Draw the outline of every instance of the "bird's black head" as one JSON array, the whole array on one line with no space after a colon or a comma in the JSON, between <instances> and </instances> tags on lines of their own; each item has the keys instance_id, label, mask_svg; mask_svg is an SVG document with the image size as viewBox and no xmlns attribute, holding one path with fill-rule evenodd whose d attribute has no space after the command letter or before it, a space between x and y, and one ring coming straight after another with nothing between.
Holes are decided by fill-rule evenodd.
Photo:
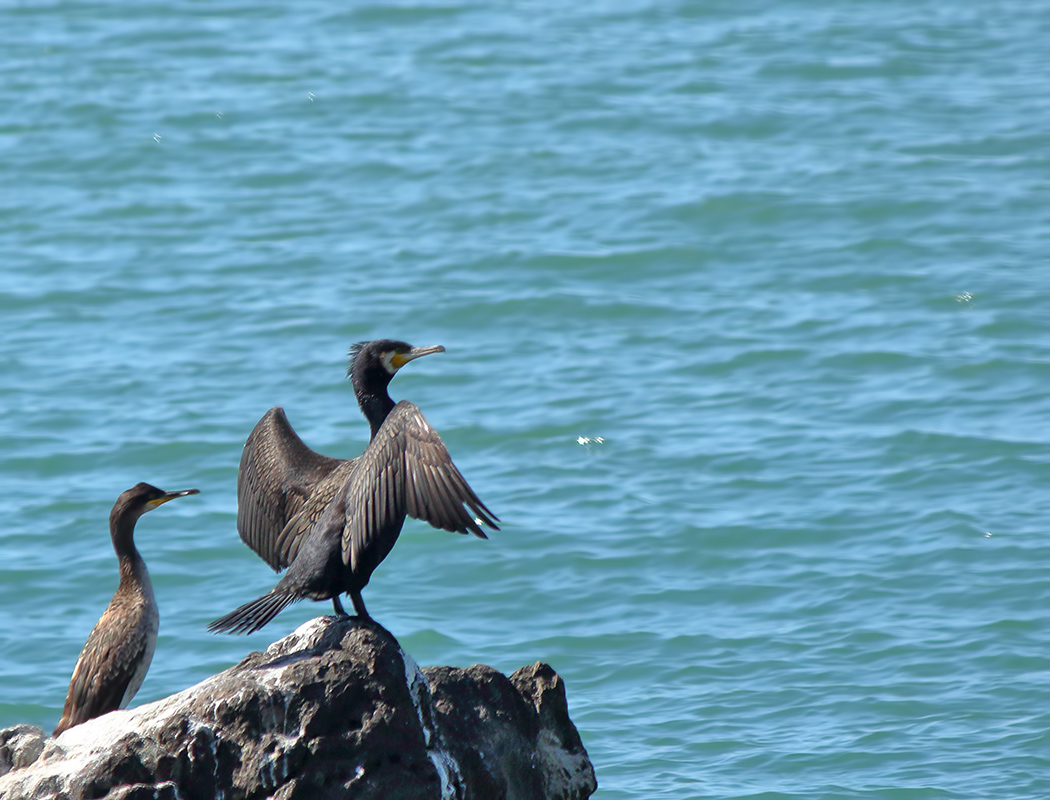
<instances>
[{"instance_id":1,"label":"bird's black head","mask_svg":"<svg viewBox=\"0 0 1050 800\"><path fill-rule=\"evenodd\" d=\"M110 517L110 531L115 551L121 557L134 556L136 552L132 541L135 524L141 516L156 507L173 499L199 493L198 488L171 492L166 492L145 482L138 484L122 493L114 504Z\"/></svg>"},{"instance_id":2,"label":"bird's black head","mask_svg":"<svg viewBox=\"0 0 1050 800\"><path fill-rule=\"evenodd\" d=\"M113 508L111 518L128 518L136 520L145 513L173 499L199 493L199 489L191 489L171 492L167 492L144 482L140 482L120 495Z\"/></svg>"},{"instance_id":3,"label":"bird's black head","mask_svg":"<svg viewBox=\"0 0 1050 800\"><path fill-rule=\"evenodd\" d=\"M396 372L408 362L426 355L445 351L444 346L415 347L402 341L384 339L358 343L351 346L349 354L350 359L348 373L356 390L372 391L385 389Z\"/></svg>"},{"instance_id":4,"label":"bird's black head","mask_svg":"<svg viewBox=\"0 0 1050 800\"><path fill-rule=\"evenodd\" d=\"M392 378L404 364L423 356L446 351L443 346L415 347L403 341L385 339L359 343L350 346L348 372L357 398L363 412L368 419L374 436L394 404L387 393L387 388Z\"/></svg>"}]
</instances>

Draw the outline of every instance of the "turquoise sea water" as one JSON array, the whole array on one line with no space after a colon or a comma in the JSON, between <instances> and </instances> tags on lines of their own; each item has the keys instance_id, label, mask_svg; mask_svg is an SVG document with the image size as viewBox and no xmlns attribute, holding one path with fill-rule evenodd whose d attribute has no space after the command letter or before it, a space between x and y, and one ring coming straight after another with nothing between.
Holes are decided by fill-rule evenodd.
<instances>
[{"instance_id":1,"label":"turquoise sea water","mask_svg":"<svg viewBox=\"0 0 1050 800\"><path fill-rule=\"evenodd\" d=\"M331 606L301 603L249 639L208 635L207 622L271 588L276 576L236 538L235 479L242 442L265 409L280 403L305 441L325 454L356 456L368 435L343 376L350 343L379 336L446 345L447 354L411 364L392 384L392 396L418 402L481 497L506 524L488 543L411 523L365 593L370 610L422 665L487 663L505 672L542 658L566 678L571 712L596 767L600 798L1038 798L1050 796L1050 405L1048 5L1037 2L628 2L624 3L163 3L9 3L0 12L0 624L0 723L55 725L78 651L117 583L105 522L116 495L139 480L202 492L143 518L136 539L150 568L162 614L157 656L135 704L160 699L229 666Z\"/></svg>"}]
</instances>

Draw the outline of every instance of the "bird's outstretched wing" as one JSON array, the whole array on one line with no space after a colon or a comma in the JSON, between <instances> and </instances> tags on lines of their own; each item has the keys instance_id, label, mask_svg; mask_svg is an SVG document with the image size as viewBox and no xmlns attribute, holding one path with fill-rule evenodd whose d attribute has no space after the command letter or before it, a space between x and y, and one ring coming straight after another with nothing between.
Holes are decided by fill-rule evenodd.
<instances>
[{"instance_id":1,"label":"bird's outstretched wing","mask_svg":"<svg viewBox=\"0 0 1050 800\"><path fill-rule=\"evenodd\" d=\"M393 544L389 536L398 532L406 515L425 521L437 528L487 538L479 523L496 530L498 518L481 502L454 464L438 433L431 427L415 404L402 400L394 408L357 462L346 487L346 523L342 538L343 560L356 573L363 569L367 576L386 555Z\"/></svg>"},{"instance_id":2,"label":"bird's outstretched wing","mask_svg":"<svg viewBox=\"0 0 1050 800\"><path fill-rule=\"evenodd\" d=\"M245 443L239 468L237 490L238 506L237 527L241 539L276 571L286 568L294 558L302 541L335 493L346 481L354 462L321 455L305 445L289 424L283 408L278 406L270 409L258 422Z\"/></svg>"}]
</instances>

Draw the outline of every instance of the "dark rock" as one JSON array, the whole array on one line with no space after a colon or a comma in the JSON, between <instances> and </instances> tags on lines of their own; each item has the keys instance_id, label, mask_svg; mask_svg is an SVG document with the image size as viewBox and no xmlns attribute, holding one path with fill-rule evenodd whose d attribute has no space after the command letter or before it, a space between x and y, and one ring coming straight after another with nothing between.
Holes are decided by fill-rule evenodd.
<instances>
[{"instance_id":1,"label":"dark rock","mask_svg":"<svg viewBox=\"0 0 1050 800\"><path fill-rule=\"evenodd\" d=\"M0 732L0 800L57 796L114 800L186 798L332 798L536 800L549 798L584 799L596 789L593 770L567 710L564 684L548 665L537 663L507 677L488 667L419 669L386 630L325 616L311 621L263 653L252 653L240 664L172 697L129 711L117 711L75 727L50 741L38 727L18 726Z\"/></svg>"},{"instance_id":2,"label":"dark rock","mask_svg":"<svg viewBox=\"0 0 1050 800\"><path fill-rule=\"evenodd\" d=\"M550 666L539 662L520 669L508 678L490 667L478 665L465 669L438 667L423 669L429 683L435 721L467 785L472 787L472 796L494 798L586 798L595 790L595 776L580 737L569 719L564 684ZM479 740L486 743L483 749L472 745Z\"/></svg>"}]
</instances>

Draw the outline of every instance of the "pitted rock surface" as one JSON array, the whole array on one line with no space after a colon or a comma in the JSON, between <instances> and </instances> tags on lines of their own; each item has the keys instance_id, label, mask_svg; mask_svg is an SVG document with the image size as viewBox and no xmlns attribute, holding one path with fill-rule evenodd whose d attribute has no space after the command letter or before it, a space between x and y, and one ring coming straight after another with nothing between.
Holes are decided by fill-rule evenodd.
<instances>
[{"instance_id":1,"label":"pitted rock surface","mask_svg":"<svg viewBox=\"0 0 1050 800\"><path fill-rule=\"evenodd\" d=\"M131 710L117 711L75 727L52 740L35 726L22 725L0 730L0 800L51 798L134 800L138 798L350 798L394 800L412 798L510 800L583 800L597 788L592 766L568 713L563 682L549 666L538 663L506 676L486 666L418 668L389 633L377 625L324 616L311 621L264 651L252 653L236 666L172 697Z\"/></svg>"}]
</instances>

